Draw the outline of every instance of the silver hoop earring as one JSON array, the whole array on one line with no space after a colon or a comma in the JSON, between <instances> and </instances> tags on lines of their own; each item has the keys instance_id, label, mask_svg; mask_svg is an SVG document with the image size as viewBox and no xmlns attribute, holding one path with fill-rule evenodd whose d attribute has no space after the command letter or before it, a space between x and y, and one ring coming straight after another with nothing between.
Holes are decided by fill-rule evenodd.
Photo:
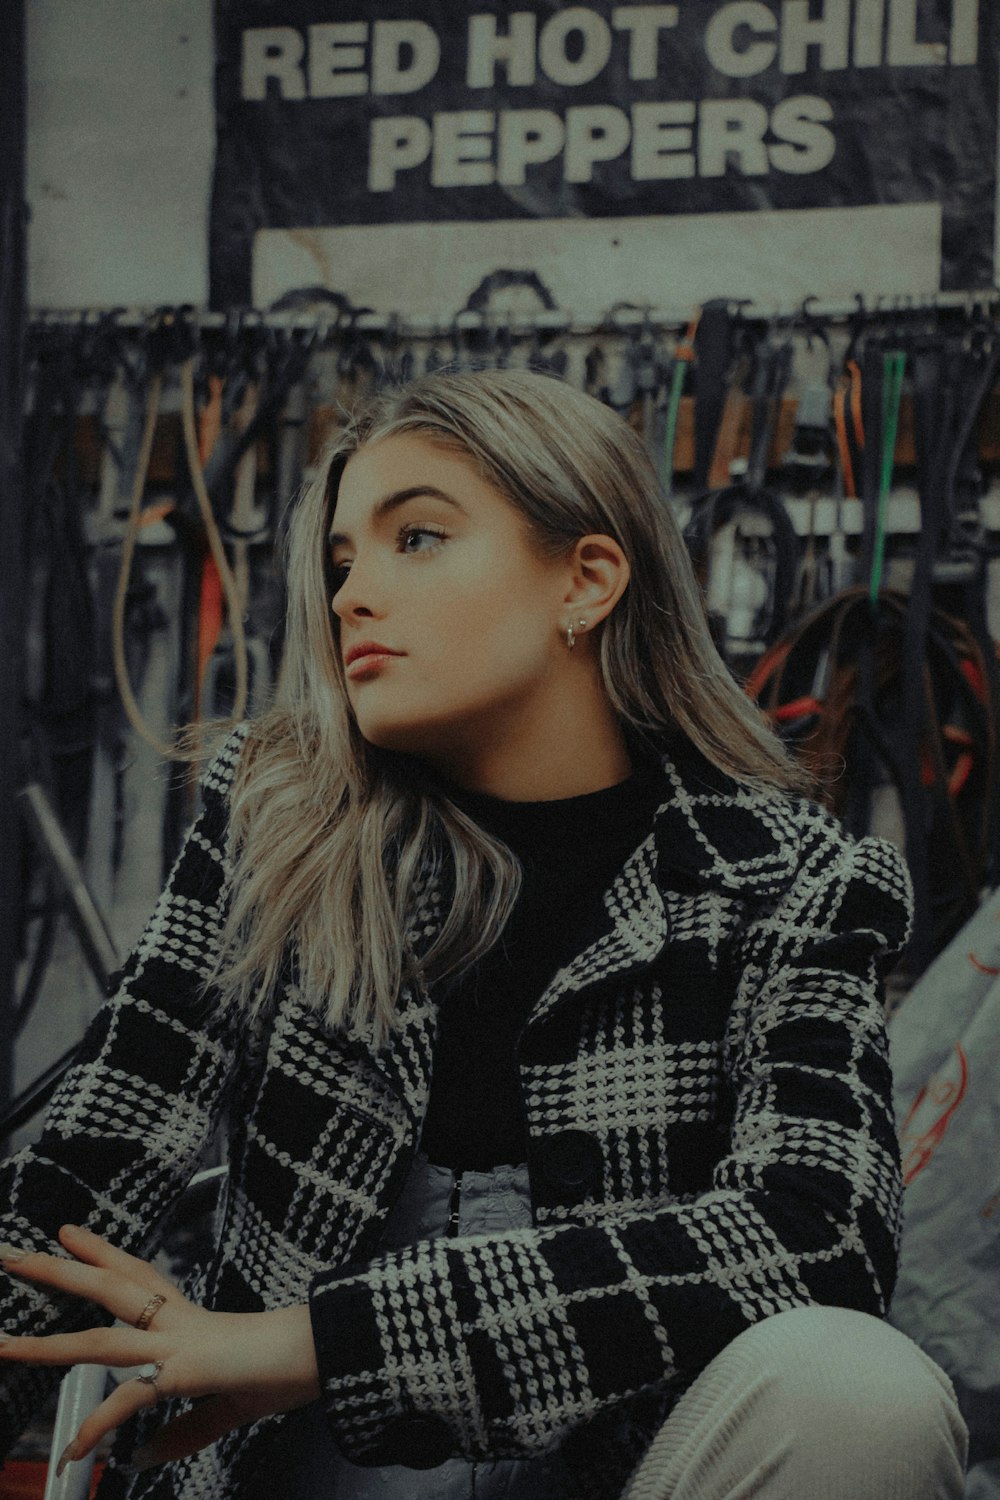
<instances>
[{"instance_id":1,"label":"silver hoop earring","mask_svg":"<svg viewBox=\"0 0 1000 1500\"><path fill-rule=\"evenodd\" d=\"M570 650L574 649L576 637L572 623L566 627L566 634L567 646ZM587 626L587 622L585 618L580 618L577 623L577 631L584 631Z\"/></svg>"}]
</instances>

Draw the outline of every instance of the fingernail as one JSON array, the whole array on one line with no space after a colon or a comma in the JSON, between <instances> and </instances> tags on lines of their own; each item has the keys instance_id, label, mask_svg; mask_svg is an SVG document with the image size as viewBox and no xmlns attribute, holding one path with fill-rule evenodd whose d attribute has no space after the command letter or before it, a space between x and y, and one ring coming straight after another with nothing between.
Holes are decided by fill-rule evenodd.
<instances>
[{"instance_id":1,"label":"fingernail","mask_svg":"<svg viewBox=\"0 0 1000 1500\"><path fill-rule=\"evenodd\" d=\"M56 1472L56 1477L60 1479L68 1462L77 1460L80 1456L77 1442L74 1438L64 1449L58 1461Z\"/></svg>"},{"instance_id":2,"label":"fingernail","mask_svg":"<svg viewBox=\"0 0 1000 1500\"><path fill-rule=\"evenodd\" d=\"M30 1252L24 1249L4 1243L0 1243L0 1262L7 1263L12 1263L21 1260L27 1256Z\"/></svg>"}]
</instances>

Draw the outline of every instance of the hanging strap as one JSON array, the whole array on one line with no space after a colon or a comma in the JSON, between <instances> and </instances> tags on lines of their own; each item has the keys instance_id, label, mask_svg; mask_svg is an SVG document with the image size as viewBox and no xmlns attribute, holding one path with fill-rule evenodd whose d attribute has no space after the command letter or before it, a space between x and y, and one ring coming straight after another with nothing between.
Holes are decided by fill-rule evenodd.
<instances>
[{"instance_id":1,"label":"hanging strap","mask_svg":"<svg viewBox=\"0 0 1000 1500\"><path fill-rule=\"evenodd\" d=\"M694 357L694 347L700 316L700 310L695 315L674 351L667 405L660 477L662 488L668 500L672 497L674 477L678 418L684 385Z\"/></svg>"},{"instance_id":2,"label":"hanging strap","mask_svg":"<svg viewBox=\"0 0 1000 1500\"><path fill-rule=\"evenodd\" d=\"M732 318L726 301L716 299L703 304L695 340L694 392L695 398L695 458L693 476L695 489L703 489L707 486L728 387L728 380L734 349ZM729 483L728 470L723 483Z\"/></svg>"},{"instance_id":3,"label":"hanging strap","mask_svg":"<svg viewBox=\"0 0 1000 1500\"><path fill-rule=\"evenodd\" d=\"M125 616L129 581L142 515L142 504L161 401L163 374L155 360L150 372L142 437L133 483L112 618L112 637L115 678L127 716L135 731L165 759L187 761L190 753L156 734L143 715L130 683L125 648ZM232 717L235 722L245 713L247 694L247 668L244 624L235 583L227 560L204 480L195 415L194 354L188 354L181 366L182 423L189 474L197 501L208 550L219 577L229 616L236 666L236 691Z\"/></svg>"},{"instance_id":4,"label":"hanging strap","mask_svg":"<svg viewBox=\"0 0 1000 1500\"><path fill-rule=\"evenodd\" d=\"M856 475L860 469L860 461L864 446L864 431L861 410L861 370L856 360L849 359L835 389L833 396L833 408L838 455L845 497L857 498L859 491Z\"/></svg>"},{"instance_id":5,"label":"hanging strap","mask_svg":"<svg viewBox=\"0 0 1000 1500\"><path fill-rule=\"evenodd\" d=\"M905 355L899 350L883 354L881 431L882 443L878 490L873 526L869 583L869 596L874 609L881 588L884 563L888 502L892 482L905 363Z\"/></svg>"}]
</instances>

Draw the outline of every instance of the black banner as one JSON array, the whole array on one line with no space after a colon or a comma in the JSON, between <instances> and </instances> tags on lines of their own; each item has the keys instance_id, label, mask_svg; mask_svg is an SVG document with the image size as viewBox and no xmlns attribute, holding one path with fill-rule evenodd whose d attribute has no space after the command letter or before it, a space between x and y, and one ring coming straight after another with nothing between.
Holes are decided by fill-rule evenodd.
<instances>
[{"instance_id":1,"label":"black banner","mask_svg":"<svg viewBox=\"0 0 1000 1500\"><path fill-rule=\"evenodd\" d=\"M676 4L554 3L496 0L489 10L471 10L453 0L400 0L377 8L325 0L215 0L217 151L210 224L211 298L215 307L250 303L254 236L258 230L367 225L700 214L933 203L941 208L941 287L978 288L993 285L1000 4L985 0L684 0Z\"/></svg>"}]
</instances>

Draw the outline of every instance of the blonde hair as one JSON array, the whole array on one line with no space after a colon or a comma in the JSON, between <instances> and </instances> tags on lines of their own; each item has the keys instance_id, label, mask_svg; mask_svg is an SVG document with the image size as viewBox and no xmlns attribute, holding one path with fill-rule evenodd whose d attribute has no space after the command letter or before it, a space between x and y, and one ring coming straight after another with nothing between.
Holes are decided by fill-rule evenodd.
<instances>
[{"instance_id":1,"label":"blonde hair","mask_svg":"<svg viewBox=\"0 0 1000 1500\"><path fill-rule=\"evenodd\" d=\"M327 540L343 466L358 448L395 434L417 434L466 455L523 516L532 542L547 556L566 554L584 534L606 534L618 540L632 569L625 593L599 629L599 656L604 688L626 731L660 751L679 733L736 780L766 789L807 791L806 777L732 678L715 649L684 544L641 439L614 411L554 376L508 369L433 373L370 400L336 437L294 510L288 538L288 613L281 678L274 706L251 724L232 793L228 911L215 981L223 1000L255 1013L272 994L290 952L302 1000L322 1010L328 1023L383 1043L394 1026L398 993L419 969L406 933L430 881L448 871L449 901L439 933L418 966L427 980L462 972L495 943L516 899L521 872L512 851L477 826L418 763L365 742L351 714L332 614Z\"/></svg>"}]
</instances>

